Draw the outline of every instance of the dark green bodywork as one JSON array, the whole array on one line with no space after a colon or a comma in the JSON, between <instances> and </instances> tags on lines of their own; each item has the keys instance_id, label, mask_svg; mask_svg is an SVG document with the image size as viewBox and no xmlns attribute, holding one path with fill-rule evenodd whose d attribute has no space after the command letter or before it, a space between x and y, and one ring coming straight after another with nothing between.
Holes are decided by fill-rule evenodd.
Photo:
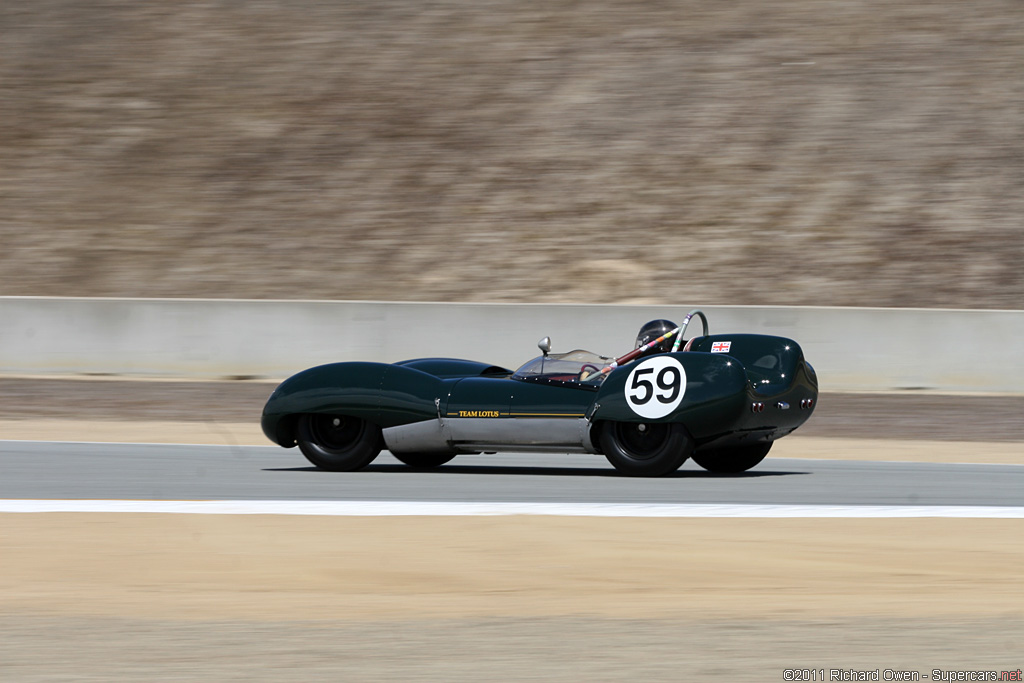
<instances>
[{"instance_id":1,"label":"dark green bodywork","mask_svg":"<svg viewBox=\"0 0 1024 683\"><path fill-rule=\"evenodd\" d=\"M687 381L682 401L670 414L652 421L635 414L625 399L626 385L633 363L614 369L600 386L517 378L506 368L471 361L439 358L411 360L393 364L348 362L324 365L305 370L284 381L272 394L264 409L261 424L266 437L285 448L295 445L295 428L298 416L305 413L348 415L364 419L385 429L433 420L517 420L528 430L531 419L639 422L683 422L699 448L727 446L752 441L770 441L790 433L810 417L817 397L817 379L796 341L764 335L740 334L699 337L690 341L689 350L671 355L684 366ZM730 342L729 353L710 353L714 342ZM751 406L763 404L761 412Z\"/></svg>"}]
</instances>

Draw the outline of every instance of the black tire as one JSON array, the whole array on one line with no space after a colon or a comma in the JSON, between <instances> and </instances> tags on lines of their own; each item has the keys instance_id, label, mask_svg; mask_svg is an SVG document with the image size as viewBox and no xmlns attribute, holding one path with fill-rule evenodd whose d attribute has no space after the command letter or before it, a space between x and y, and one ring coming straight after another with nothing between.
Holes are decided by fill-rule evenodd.
<instances>
[{"instance_id":1,"label":"black tire","mask_svg":"<svg viewBox=\"0 0 1024 683\"><path fill-rule=\"evenodd\" d=\"M692 456L695 463L708 471L716 473L739 473L749 470L764 460L774 442L764 442L750 445L698 451Z\"/></svg>"},{"instance_id":2,"label":"black tire","mask_svg":"<svg viewBox=\"0 0 1024 683\"><path fill-rule=\"evenodd\" d=\"M607 459L617 470L626 475L656 477L675 472L693 452L694 442L683 425L676 423L653 423L607 422L602 425L599 436L599 443Z\"/></svg>"},{"instance_id":3,"label":"black tire","mask_svg":"<svg viewBox=\"0 0 1024 683\"><path fill-rule=\"evenodd\" d=\"M334 471L352 471L364 468L374 460L381 451L382 439L380 427L361 419L342 415L304 414L299 418L296 440L301 451L310 462L319 468Z\"/></svg>"},{"instance_id":4,"label":"black tire","mask_svg":"<svg viewBox=\"0 0 1024 683\"><path fill-rule=\"evenodd\" d=\"M401 462L413 468L420 469L430 469L440 467L453 459L457 455L453 453L392 453L392 455Z\"/></svg>"}]
</instances>

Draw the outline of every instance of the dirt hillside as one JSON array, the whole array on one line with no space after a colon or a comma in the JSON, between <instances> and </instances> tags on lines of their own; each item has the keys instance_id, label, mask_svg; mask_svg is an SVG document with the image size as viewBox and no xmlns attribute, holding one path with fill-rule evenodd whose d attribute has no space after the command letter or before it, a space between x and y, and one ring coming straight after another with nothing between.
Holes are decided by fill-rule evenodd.
<instances>
[{"instance_id":1,"label":"dirt hillside","mask_svg":"<svg viewBox=\"0 0 1024 683\"><path fill-rule=\"evenodd\" d=\"M323 0L149 3L125 0L41 0L0 5L0 295L58 295L855 305L1019 308L1024 292L1024 10L1019 0L913 2L800 0L547 2L500 0L341 2Z\"/></svg>"}]
</instances>

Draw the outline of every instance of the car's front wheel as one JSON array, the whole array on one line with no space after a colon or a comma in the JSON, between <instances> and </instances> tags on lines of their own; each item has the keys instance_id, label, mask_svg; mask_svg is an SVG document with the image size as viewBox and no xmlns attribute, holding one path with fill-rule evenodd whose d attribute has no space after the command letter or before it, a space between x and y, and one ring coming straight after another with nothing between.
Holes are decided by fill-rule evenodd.
<instances>
[{"instance_id":1,"label":"car's front wheel","mask_svg":"<svg viewBox=\"0 0 1024 683\"><path fill-rule=\"evenodd\" d=\"M629 476L662 476L677 470L693 452L694 442L684 426L677 423L655 423L607 422L602 425L599 437L599 443L608 461L619 471Z\"/></svg>"},{"instance_id":2,"label":"car's front wheel","mask_svg":"<svg viewBox=\"0 0 1024 683\"><path fill-rule=\"evenodd\" d=\"M708 471L715 473L740 473L748 470L760 463L766 457L774 442L764 442L750 445L699 451L692 456L695 463Z\"/></svg>"},{"instance_id":3,"label":"car's front wheel","mask_svg":"<svg viewBox=\"0 0 1024 683\"><path fill-rule=\"evenodd\" d=\"M348 416L320 414L305 414L300 417L297 427L297 442L301 451L310 462L320 468L333 471L351 471L361 469L373 461L380 452L382 440L380 427L365 420Z\"/></svg>"},{"instance_id":4,"label":"car's front wheel","mask_svg":"<svg viewBox=\"0 0 1024 683\"><path fill-rule=\"evenodd\" d=\"M401 462L411 467L418 469L430 469L440 467L453 459L457 455L453 453L392 453L393 456Z\"/></svg>"}]
</instances>

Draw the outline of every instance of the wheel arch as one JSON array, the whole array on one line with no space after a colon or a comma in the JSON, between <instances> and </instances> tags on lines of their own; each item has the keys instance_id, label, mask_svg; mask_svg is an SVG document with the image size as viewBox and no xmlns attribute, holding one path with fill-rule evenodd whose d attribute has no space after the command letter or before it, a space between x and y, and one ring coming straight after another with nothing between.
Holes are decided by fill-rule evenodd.
<instances>
[{"instance_id":1,"label":"wheel arch","mask_svg":"<svg viewBox=\"0 0 1024 683\"><path fill-rule=\"evenodd\" d=\"M264 407L261 423L264 433L271 441L285 447L294 446L298 420L302 414L334 414L359 418L383 428L429 419L437 414L436 399L446 395L441 379L413 368L368 362L344 362L310 368L290 377L275 389Z\"/></svg>"},{"instance_id":2,"label":"wheel arch","mask_svg":"<svg viewBox=\"0 0 1024 683\"><path fill-rule=\"evenodd\" d=\"M605 420L595 425L593 433L601 452L616 469L627 476L661 476L675 472L695 451L695 441L686 426L679 422L656 422L642 423ZM647 425L648 435L635 439ZM652 438L650 443L643 442Z\"/></svg>"}]
</instances>

